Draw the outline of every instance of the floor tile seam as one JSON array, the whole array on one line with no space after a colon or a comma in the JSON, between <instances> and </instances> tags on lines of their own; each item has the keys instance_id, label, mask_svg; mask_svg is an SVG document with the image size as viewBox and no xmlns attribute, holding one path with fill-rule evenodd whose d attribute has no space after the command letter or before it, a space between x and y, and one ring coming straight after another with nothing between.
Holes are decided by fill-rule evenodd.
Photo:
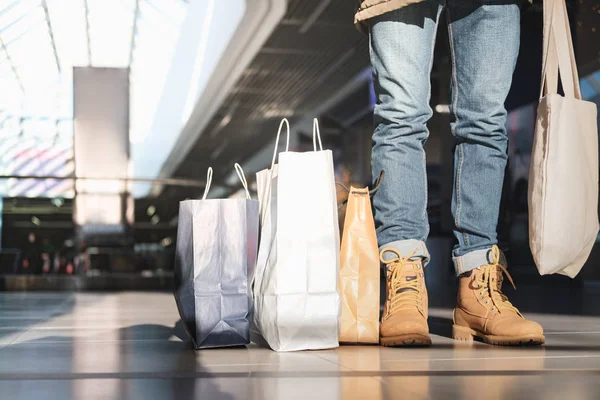
<instances>
[{"instance_id":1,"label":"floor tile seam","mask_svg":"<svg viewBox=\"0 0 600 400\"><path fill-rule=\"evenodd\" d=\"M9 326L7 327L0 327L0 332L7 330L19 330L29 328L26 326Z\"/></svg>"},{"instance_id":2,"label":"floor tile seam","mask_svg":"<svg viewBox=\"0 0 600 400\"><path fill-rule=\"evenodd\" d=\"M410 359L382 360L379 362L383 363L406 362L419 362L442 361L484 361L515 360L522 360L545 359L560 359L583 358L600 358L600 353L598 354L588 354L556 356L542 356L520 357L473 357L451 358L432 358Z\"/></svg>"},{"instance_id":3,"label":"floor tile seam","mask_svg":"<svg viewBox=\"0 0 600 400\"><path fill-rule=\"evenodd\" d=\"M106 316L105 313L97 315L91 315L86 312L85 316L69 315L62 315L60 316L62 320L95 320L112 319L116 319L116 318L110 316ZM120 319L140 319L145 320L149 317L143 315L133 314L125 314L119 313L117 318ZM153 313L153 318L159 317L160 318L179 319L171 314L173 313L166 313L163 315ZM30 318L31 319L43 320L48 317L55 317L55 315L50 316L46 316L42 317ZM149 313L152 313L151 309L146 311ZM11 316L6 319L12 318Z\"/></svg>"},{"instance_id":4,"label":"floor tile seam","mask_svg":"<svg viewBox=\"0 0 600 400\"><path fill-rule=\"evenodd\" d=\"M318 354L312 354L314 355L321 359L331 363L338 366L349 370L355 372L362 372L359 370L357 370L351 367L346 366L342 364L329 359L325 358ZM369 376L368 378L372 379L380 383L382 383L382 381L381 380L374 376Z\"/></svg>"},{"instance_id":5,"label":"floor tile seam","mask_svg":"<svg viewBox=\"0 0 600 400\"><path fill-rule=\"evenodd\" d=\"M397 386L392 383L390 378L395 378L392 376L388 376L380 375L378 376L374 376L373 379L376 379L381 385L385 385L389 390L393 390ZM429 397L421 395L420 393L411 391L410 389L404 386L402 390L403 397L410 394L410 399L417 399L415 398L424 399L429 399Z\"/></svg>"},{"instance_id":6,"label":"floor tile seam","mask_svg":"<svg viewBox=\"0 0 600 400\"><path fill-rule=\"evenodd\" d=\"M144 342L148 342L155 343L159 342L174 343L186 343L181 340L166 341L163 339L126 339L104 340L81 340L81 338L76 338L68 337L74 339L72 340L57 341L38 339L31 339L36 341L34 342L26 341L17 343L11 342L10 344L28 345L47 344L71 344L76 341L78 344L87 343L121 343ZM21 335L14 340L18 340L22 335Z\"/></svg>"},{"instance_id":7,"label":"floor tile seam","mask_svg":"<svg viewBox=\"0 0 600 400\"><path fill-rule=\"evenodd\" d=\"M1 348L0 351L4 350L4 349L9 347L15 343L15 341L19 339L22 335L26 333L29 329L26 329L18 334L9 342L4 345L5 346Z\"/></svg>"},{"instance_id":8,"label":"floor tile seam","mask_svg":"<svg viewBox=\"0 0 600 400\"><path fill-rule=\"evenodd\" d=\"M210 378L215 379L240 378L273 379L291 378L296 379L309 379L354 378L369 377L380 381L377 377L383 378L406 377L455 377L459 376L472 377L484 376L489 377L505 377L510 376L527 377L576 375L581 376L600 376L600 368L598 369L555 369L518 371L512 370L450 370L426 371L313 371L309 373L298 371L251 371L229 372L195 371L191 372L179 371L127 372L97 372L75 373L70 372L44 373L0 373L0 381L23 380L96 380L114 379L123 380L169 380Z\"/></svg>"},{"instance_id":9,"label":"floor tile seam","mask_svg":"<svg viewBox=\"0 0 600 400\"><path fill-rule=\"evenodd\" d=\"M70 327L66 326L48 327L31 326L26 328L35 331L58 331L63 330L84 331L103 330L101 331L112 330L129 329L133 326L122 326L116 325L114 326L84 326ZM0 332L3 329L20 329L26 327L16 327L12 328L0 328ZM163 326L160 328L169 328L171 327Z\"/></svg>"},{"instance_id":10,"label":"floor tile seam","mask_svg":"<svg viewBox=\"0 0 600 400\"><path fill-rule=\"evenodd\" d=\"M36 331L43 331L66 330L109 330L118 329L131 328L127 326L96 326L84 327L86 326L72 327L65 326L63 327L60 326L56 327L37 327L33 326L29 329ZM20 329L25 327L6 327L4 328L0 327L0 331L4 329Z\"/></svg>"},{"instance_id":11,"label":"floor tile seam","mask_svg":"<svg viewBox=\"0 0 600 400\"><path fill-rule=\"evenodd\" d=\"M340 363L330 359L326 358L322 356L317 353L314 353L309 355L314 356L331 364L354 371L355 371L353 368L344 366Z\"/></svg>"}]
</instances>

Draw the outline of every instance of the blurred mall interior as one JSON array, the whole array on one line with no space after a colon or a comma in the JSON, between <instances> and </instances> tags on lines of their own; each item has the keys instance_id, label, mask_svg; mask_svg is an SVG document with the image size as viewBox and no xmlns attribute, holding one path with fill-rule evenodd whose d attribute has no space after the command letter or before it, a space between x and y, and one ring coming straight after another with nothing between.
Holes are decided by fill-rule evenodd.
<instances>
[{"instance_id":1,"label":"blurred mall interior","mask_svg":"<svg viewBox=\"0 0 600 400\"><path fill-rule=\"evenodd\" d=\"M179 201L202 198L208 166L215 170L210 198L244 197L232 164L243 165L254 198L256 194L255 173L269 166L280 119L290 119L292 150L312 150L312 118L319 118L324 146L333 150L337 182L362 186L371 185L370 154L374 99L367 38L352 25L357 1L345 0L0 0L0 351L0 398L55 399L189 399L387 398L600 399L600 246L596 245L586 266L574 280L563 276L539 276L528 247L527 193L530 156L539 91L542 50L542 2L523 2L519 59L508 101L509 160L503 194L499 236L518 290L509 296L522 311L545 326L547 344L540 348L498 348L478 343L468 347L453 343L450 332L456 286L450 256L453 240L450 207L454 142L449 128L450 68L447 27L441 19L432 74L430 137L426 145L432 262L427 268L433 347L424 349L391 349L375 347L343 347L338 350L279 354L255 345L227 350L194 351L183 333L172 293ZM600 0L567 0L583 98L600 105Z\"/></svg>"}]
</instances>

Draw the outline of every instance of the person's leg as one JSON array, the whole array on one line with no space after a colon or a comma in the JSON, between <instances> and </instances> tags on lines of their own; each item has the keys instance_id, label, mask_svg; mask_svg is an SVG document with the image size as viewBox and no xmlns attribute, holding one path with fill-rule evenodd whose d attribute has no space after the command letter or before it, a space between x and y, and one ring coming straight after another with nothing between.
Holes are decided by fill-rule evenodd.
<instances>
[{"instance_id":1,"label":"person's leg","mask_svg":"<svg viewBox=\"0 0 600 400\"><path fill-rule=\"evenodd\" d=\"M504 103L511 85L512 76L517 59L520 36L520 10L515 0L449 0L447 10L453 67L451 115L452 119L452 130L458 141L455 153L455 174L453 200L453 213L455 221L455 233L458 243L454 251L454 260L459 280L457 303L454 313L453 338L460 340L472 340L475 336L488 343L503 345L524 344L539 344L544 342L543 329L539 324L525 319L501 291L504 274L512 281L501 253L497 246L497 225L507 157L506 114Z\"/></svg>"},{"instance_id":2,"label":"person's leg","mask_svg":"<svg viewBox=\"0 0 600 400\"><path fill-rule=\"evenodd\" d=\"M411 5L378 17L371 22L370 33L370 49L377 103L374 110L375 130L373 137L372 171L375 178L382 170L386 172L384 180L373 200L378 239L383 261L386 267L386 300L380 328L381 344L386 346L427 345L431 343L427 321L428 300L422 268L429 258L425 243L429 228L426 209L427 195L424 144L428 135L426 124L432 113L429 105L430 89L430 75L437 24L442 6L435 0L429 0L422 3Z\"/></svg>"},{"instance_id":3,"label":"person's leg","mask_svg":"<svg viewBox=\"0 0 600 400\"><path fill-rule=\"evenodd\" d=\"M487 255L492 246L497 245L497 229L499 210L507 158L507 138L505 126L507 113L504 104L509 91L518 54L520 35L520 10L516 0L449 0L446 10L448 20L452 63L451 100L451 129L457 140L454 157L455 167L452 208L455 224L455 235L458 242L453 253L457 274L467 272L488 262Z\"/></svg>"},{"instance_id":4,"label":"person's leg","mask_svg":"<svg viewBox=\"0 0 600 400\"><path fill-rule=\"evenodd\" d=\"M425 244L429 229L427 213L427 189L424 144L428 137L427 122L432 114L429 103L430 97L430 79L437 22L442 8L438 1L426 0L388 13L373 19L370 25L370 51L377 102L374 111L375 131L373 137L372 172L375 179L383 169L385 173L383 184L373 200L378 241L381 249L391 247L405 255L416 250L414 256L424 259L425 264L429 257Z\"/></svg>"}]
</instances>

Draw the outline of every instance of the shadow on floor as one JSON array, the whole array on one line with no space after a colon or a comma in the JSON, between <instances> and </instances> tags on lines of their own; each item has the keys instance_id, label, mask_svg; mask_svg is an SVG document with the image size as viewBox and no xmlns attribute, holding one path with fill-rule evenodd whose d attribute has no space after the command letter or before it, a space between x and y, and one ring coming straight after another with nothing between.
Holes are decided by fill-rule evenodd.
<instances>
[{"instance_id":1,"label":"shadow on floor","mask_svg":"<svg viewBox=\"0 0 600 400\"><path fill-rule=\"evenodd\" d=\"M234 400L234 395L224 392L215 378L221 378L220 374L212 373L201 365L199 357L186 333L182 322L178 321L173 327L155 324L135 325L119 329L115 337L105 338L97 337L101 342L65 336L48 336L34 340L17 343L3 350L4 355L14 360L14 371L24 371L0 375L0 381L9 379L28 380L32 381L41 379L50 380L58 379L81 380L97 379L118 380L115 390L117 398L129 398L133 386L139 398L162 398L192 399L201 398L225 400ZM90 358L98 358L98 354L85 345L100 346L107 352L106 358L100 359L90 368ZM55 359L36 362L36 358L48 353ZM163 382L158 393L151 383L157 379ZM164 379L170 382L165 390ZM141 382L149 382L146 388ZM85 367L80 371L82 363Z\"/></svg>"},{"instance_id":2,"label":"shadow on floor","mask_svg":"<svg viewBox=\"0 0 600 400\"><path fill-rule=\"evenodd\" d=\"M502 349L513 349L518 348L527 351L585 351L596 352L600 351L600 345L581 345L575 344L571 345L567 344L547 344L542 347L536 346L519 346L515 347L509 346L496 346L493 348ZM448 318L429 316L428 322L431 334L448 338L452 338L452 319ZM458 346L465 345L459 342L453 343L433 344L432 348L454 348ZM551 336L553 332L547 332L547 336Z\"/></svg>"}]
</instances>

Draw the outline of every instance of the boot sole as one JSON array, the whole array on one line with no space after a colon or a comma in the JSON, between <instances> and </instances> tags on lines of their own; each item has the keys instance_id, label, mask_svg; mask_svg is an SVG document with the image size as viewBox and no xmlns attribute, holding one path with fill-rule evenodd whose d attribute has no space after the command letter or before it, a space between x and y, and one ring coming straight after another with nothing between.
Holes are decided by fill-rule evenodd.
<instances>
[{"instance_id":1,"label":"boot sole","mask_svg":"<svg viewBox=\"0 0 600 400\"><path fill-rule=\"evenodd\" d=\"M545 337L541 335L505 336L500 336L488 335L470 328L453 325L453 337L455 340L462 341L473 342L474 339L478 339L488 344L503 346L539 346L545 343Z\"/></svg>"},{"instance_id":2,"label":"boot sole","mask_svg":"<svg viewBox=\"0 0 600 400\"><path fill-rule=\"evenodd\" d=\"M402 335L387 337L380 337L380 344L385 347L419 347L430 346L432 342L430 337L426 335L414 334L405 334L407 335Z\"/></svg>"}]
</instances>

